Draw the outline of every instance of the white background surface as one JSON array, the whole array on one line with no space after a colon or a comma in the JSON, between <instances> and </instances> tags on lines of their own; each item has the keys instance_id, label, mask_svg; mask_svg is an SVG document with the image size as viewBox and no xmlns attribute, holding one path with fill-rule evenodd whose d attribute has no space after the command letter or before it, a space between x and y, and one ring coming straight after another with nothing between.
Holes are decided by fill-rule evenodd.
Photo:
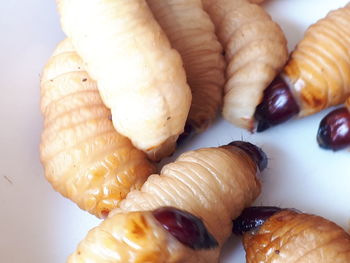
<instances>
[{"instance_id":1,"label":"white background surface","mask_svg":"<svg viewBox=\"0 0 350 263\"><path fill-rule=\"evenodd\" d=\"M60 29L54 0L14 0L1 2L0 31L1 35L0 48L0 152L0 261L6 263L44 262L62 263L90 228L100 222L92 216L78 209L75 205L52 190L50 185L45 181L39 159L38 147L42 126L42 121L39 109L39 77L41 70L57 43L64 37ZM264 149L270 158L269 168L263 174L263 192L256 204L277 205L284 207L294 207L306 212L319 214L336 222L349 230L350 210L350 152L346 151L336 153L320 150L316 144L315 137L319 121L326 112L301 120L293 121L260 134L250 134L221 120L205 133L196 137L176 154L185 150L208 146L216 146L241 138L256 143ZM307 26L323 16L332 9L345 5L347 0L271 0L265 5L275 20L280 23L287 36L291 50L300 39ZM232 238L225 251L222 262L244 262L244 253L238 238Z\"/></svg>"}]
</instances>

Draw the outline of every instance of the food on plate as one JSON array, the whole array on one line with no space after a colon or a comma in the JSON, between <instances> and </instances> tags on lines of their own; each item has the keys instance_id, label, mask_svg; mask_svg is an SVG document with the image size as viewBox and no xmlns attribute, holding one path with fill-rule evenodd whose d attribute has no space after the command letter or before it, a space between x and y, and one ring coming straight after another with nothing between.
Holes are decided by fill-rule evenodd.
<instances>
[{"instance_id":1,"label":"food on plate","mask_svg":"<svg viewBox=\"0 0 350 263\"><path fill-rule=\"evenodd\" d=\"M295 210L281 209L274 207L252 207L244 210L242 214L234 223L234 230L238 233L243 234L243 244L246 251L246 263L269 263L306 262L329 263L346 263L350 262L350 235L339 226L334 223L319 216L301 213Z\"/></svg>"},{"instance_id":2,"label":"food on plate","mask_svg":"<svg viewBox=\"0 0 350 263\"><path fill-rule=\"evenodd\" d=\"M330 149L334 151L342 149L350 146L350 98L348 98L346 103L348 107L342 107L335 110L326 115L322 120L319 127L317 135L317 139L319 146L325 149Z\"/></svg>"},{"instance_id":3,"label":"food on plate","mask_svg":"<svg viewBox=\"0 0 350 263\"><path fill-rule=\"evenodd\" d=\"M73 48L70 41L67 39L60 43L44 69L41 81L41 110L44 117L44 128L40 148L41 160L45 170L45 176L56 190L73 201L81 208L101 218L106 216L132 189L139 189L143 184L149 175L155 171L155 167L148 161L146 155L132 145L129 139L116 132L110 119L111 113L104 105L100 97L96 84L85 71L84 64Z\"/></svg>"},{"instance_id":4,"label":"food on plate","mask_svg":"<svg viewBox=\"0 0 350 263\"><path fill-rule=\"evenodd\" d=\"M188 152L183 154L174 162L164 166L159 175L151 175L140 190L131 191L123 202L120 202L120 206L110 213L109 219L121 213L126 213L134 211L152 211L161 207L174 207L188 212L202 219L209 232L218 243L218 248L207 250L187 250L188 261L171 261L171 257L166 262L218 262L221 247L231 233L232 227L232 219L236 218L244 208L249 206L260 193L261 186L257 175L267 166L267 158L263 151L254 145L247 142L233 142L228 145L216 148L206 148ZM94 246L96 250L104 244L100 240L89 237L89 246ZM110 245L110 252L118 253L119 247ZM84 262L93 261L96 255L91 258L87 255ZM161 251L168 251L168 247L163 247ZM168 242L160 242L165 246Z\"/></svg>"},{"instance_id":5,"label":"food on plate","mask_svg":"<svg viewBox=\"0 0 350 263\"><path fill-rule=\"evenodd\" d=\"M301 117L316 113L326 108L343 103L350 95L350 31L348 30L350 23L350 6L349 4L344 7L330 12L326 18L320 20L307 30L303 39L292 54L289 61L278 80L272 83L272 86L278 85L280 89L287 89L292 96L286 96L284 92L280 97L276 92L272 96L266 92L263 101L257 108L256 113L256 118L258 122L258 131L263 131L270 127L286 121L294 116Z\"/></svg>"},{"instance_id":6,"label":"food on plate","mask_svg":"<svg viewBox=\"0 0 350 263\"><path fill-rule=\"evenodd\" d=\"M205 130L214 120L220 107L221 107L223 88L225 82L224 71L226 66L222 53L222 46L218 41L215 34L215 28L206 12L203 9L201 0L147 0L148 3L156 19L166 34L171 44L180 54L182 58L187 77L187 81L192 91L192 102L186 125L186 132L200 132Z\"/></svg>"},{"instance_id":7,"label":"food on plate","mask_svg":"<svg viewBox=\"0 0 350 263\"><path fill-rule=\"evenodd\" d=\"M82 58L91 77L96 80L103 100L107 107L111 109L113 122L117 131L131 140L135 147L146 152L151 159L158 160L174 151L177 138L183 131L191 103L191 91L186 81L186 77L181 58L177 51L172 49L166 36L154 18L145 0L135 0L131 1L117 0L113 1L105 0L96 1L92 0L57 0L63 30L71 40L77 52Z\"/></svg>"},{"instance_id":8,"label":"food on plate","mask_svg":"<svg viewBox=\"0 0 350 263\"><path fill-rule=\"evenodd\" d=\"M262 7L250 3L246 0L203 0L204 7L214 22L219 40L223 46L225 52L225 56L228 64L226 72L227 82L225 86L225 91L223 109L223 117L234 124L252 131L254 128L254 115L256 107L262 100L263 96L263 92L279 72L287 60L288 55L287 42L283 33L279 25L275 23Z\"/></svg>"},{"instance_id":9,"label":"food on plate","mask_svg":"<svg viewBox=\"0 0 350 263\"><path fill-rule=\"evenodd\" d=\"M201 219L185 211L182 211L175 208L166 207L151 211L118 213L110 217L89 232L85 239L80 243L77 249L68 259L67 263L86 262L97 262L101 263L114 262L133 263L150 262L154 263L177 262L209 262L202 258L202 260L197 253L192 253L196 250L209 250L215 248L218 244L205 227Z\"/></svg>"}]
</instances>

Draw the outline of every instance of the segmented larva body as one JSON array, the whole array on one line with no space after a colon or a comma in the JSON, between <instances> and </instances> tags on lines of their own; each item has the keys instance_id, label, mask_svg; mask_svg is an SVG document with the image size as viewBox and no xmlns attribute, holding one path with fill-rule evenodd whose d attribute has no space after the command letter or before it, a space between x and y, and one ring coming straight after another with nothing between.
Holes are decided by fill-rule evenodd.
<instances>
[{"instance_id":1,"label":"segmented larva body","mask_svg":"<svg viewBox=\"0 0 350 263\"><path fill-rule=\"evenodd\" d=\"M287 263L298 262L302 263L307 262L330 263L345 263L350 262L350 236L339 226L321 217L307 214L303 214L288 210L285 210L274 215L270 218L257 230L245 234L243 240L246 253L246 257L247 263Z\"/></svg>"},{"instance_id":2,"label":"segmented larva body","mask_svg":"<svg viewBox=\"0 0 350 263\"><path fill-rule=\"evenodd\" d=\"M344 102L350 94L350 4L343 8L330 12L326 18L320 20L308 29L303 39L292 54L290 59L282 75L290 88L300 108L299 117L306 116L321 111L321 110Z\"/></svg>"},{"instance_id":3,"label":"segmented larva body","mask_svg":"<svg viewBox=\"0 0 350 263\"><path fill-rule=\"evenodd\" d=\"M172 49L166 36L154 18L145 0L135 0L131 1L119 0L112 1L108 0L57 0L63 30L69 36L76 50L86 64L87 70L93 79L97 81L102 98L107 107L111 109L113 117L113 123L118 132L129 138L136 147L146 152L150 158L158 160L174 151L177 137L183 132L191 103L191 91L186 81L186 77L181 58L177 51Z\"/></svg>"},{"instance_id":4,"label":"segmented larva body","mask_svg":"<svg viewBox=\"0 0 350 263\"><path fill-rule=\"evenodd\" d=\"M243 209L253 202L260 192L260 184L256 177L257 172L257 168L249 156L237 147L228 146L226 147L202 149L188 152L183 154L173 163L164 166L159 175L151 175L140 190L131 191L123 202L120 203L120 208L113 211L132 211L151 210L165 206L170 206L185 210L203 219L209 231L216 239L221 246L231 234L232 228L232 219L238 216ZM211 259L209 262L217 262L220 250L219 249L208 251L204 251L205 257Z\"/></svg>"},{"instance_id":5,"label":"segmented larva body","mask_svg":"<svg viewBox=\"0 0 350 263\"><path fill-rule=\"evenodd\" d=\"M114 262L135 262L132 260L120 260L118 255L129 253L130 259L138 258L149 251L155 251L150 247L154 246L162 251L166 256L169 250L173 250L174 255L161 261L153 262L205 262L209 263L218 262L220 253L220 249L222 245L230 235L232 230L232 219L238 216L245 207L249 206L260 193L260 183L256 176L258 171L257 164L246 152L235 146L224 146L219 148L210 148L187 152L183 154L173 163L164 166L160 174L150 176L141 189L130 192L126 199L120 203L120 208L115 209L109 216L104 224L91 232L79 245L78 250L74 253L69 262L94 262L107 263L114 256ZM168 242L160 235L160 242L150 238L150 246L146 245L145 252L134 242L129 242L130 239L123 238L123 245L118 246L115 239L121 240L120 232L124 237L130 228L122 224L115 224L120 213L125 214L135 211L150 211L165 206L169 206L184 210L202 219L208 230L219 243L219 248L208 250L196 250L179 248L178 243Z\"/></svg>"},{"instance_id":6,"label":"segmented larva body","mask_svg":"<svg viewBox=\"0 0 350 263\"><path fill-rule=\"evenodd\" d=\"M95 262L102 263L112 262L129 263L143 263L147 262L158 263L177 263L202 262L213 263L213 262L200 260L191 249L183 245L178 241L156 221L149 211L140 212L120 213L108 218L97 227L91 230L83 241L79 245L76 251L68 258L67 263Z\"/></svg>"},{"instance_id":7,"label":"segmented larva body","mask_svg":"<svg viewBox=\"0 0 350 263\"><path fill-rule=\"evenodd\" d=\"M41 82L41 108L44 118L44 128L40 148L41 160L45 170L45 176L56 190L73 201L81 208L99 217L105 217L109 211L116 207L119 201L125 197L131 189L139 189L150 174L155 171L154 166L147 160L146 155L131 144L130 140L116 132L110 119L111 113L104 105L100 97L96 84L85 71L83 62L77 54L67 38L57 48L44 70Z\"/></svg>"},{"instance_id":8,"label":"segmented larva body","mask_svg":"<svg viewBox=\"0 0 350 263\"><path fill-rule=\"evenodd\" d=\"M213 121L222 102L223 88L225 81L224 73L225 67L225 62L222 53L222 48L216 37L214 26L206 12L203 9L201 0L147 0L152 12L169 39L171 44L180 54L182 58L187 77L187 81L192 91L192 104L187 121L188 129L198 132L205 130Z\"/></svg>"},{"instance_id":9,"label":"segmented larva body","mask_svg":"<svg viewBox=\"0 0 350 263\"><path fill-rule=\"evenodd\" d=\"M254 127L254 115L256 106L260 103L263 97L263 91L271 82L279 72L288 58L287 42L281 29L261 7L250 3L246 0L202 0L205 8L214 22L219 40L223 46L226 58L228 64L226 72L227 82L225 88L223 111L223 116L228 120L234 124L252 131Z\"/></svg>"}]
</instances>

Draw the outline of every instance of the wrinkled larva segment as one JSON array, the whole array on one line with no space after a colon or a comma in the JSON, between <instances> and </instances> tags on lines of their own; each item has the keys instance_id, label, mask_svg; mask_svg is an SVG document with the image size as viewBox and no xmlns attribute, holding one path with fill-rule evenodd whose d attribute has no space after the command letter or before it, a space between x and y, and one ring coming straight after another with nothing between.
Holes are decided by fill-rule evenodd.
<instances>
[{"instance_id":1,"label":"wrinkled larva segment","mask_svg":"<svg viewBox=\"0 0 350 263\"><path fill-rule=\"evenodd\" d=\"M279 25L275 23L262 7L250 3L246 0L202 0L205 9L209 14L215 25L218 38L223 46L225 52L226 60L228 64L226 72L227 82L226 81L223 110L223 116L228 120L234 124L252 131L254 127L254 114L256 106L261 102L264 90L272 81L279 72L287 60L288 55L287 44L285 37Z\"/></svg>"},{"instance_id":2,"label":"wrinkled larva segment","mask_svg":"<svg viewBox=\"0 0 350 263\"><path fill-rule=\"evenodd\" d=\"M298 45L295 51L291 54L291 58L284 70L283 74L293 93L300 107L299 117L306 116L320 111L331 106L343 103L350 95L350 33L349 29L350 25L350 4L342 8L330 12L326 18L320 20L306 31L304 38Z\"/></svg>"},{"instance_id":3,"label":"wrinkled larva segment","mask_svg":"<svg viewBox=\"0 0 350 263\"><path fill-rule=\"evenodd\" d=\"M186 77L181 58L177 51L172 49L166 36L154 18L145 0L135 0L131 1L119 0L112 1L108 0L57 0L63 30L68 35L77 51L87 66L87 71L93 79L97 81L98 87L105 105L110 108L113 116L113 123L117 131L130 139L137 148L143 150L154 160L158 160L174 151L177 138L183 131L191 103L191 91L186 81Z\"/></svg>"},{"instance_id":4,"label":"wrinkled larva segment","mask_svg":"<svg viewBox=\"0 0 350 263\"><path fill-rule=\"evenodd\" d=\"M201 0L147 0L152 12L169 39L171 44L180 54L182 58L187 77L187 81L192 91L192 104L187 121L187 125L191 127L196 133L205 130L214 120L221 104L225 80L224 73L226 65L222 53L222 47L216 38L214 26L206 12L203 9Z\"/></svg>"},{"instance_id":5,"label":"wrinkled larva segment","mask_svg":"<svg viewBox=\"0 0 350 263\"><path fill-rule=\"evenodd\" d=\"M142 263L146 262L159 263L166 263L207 262L205 261L197 261L191 249L184 246L159 224L151 212L132 212L130 213L118 213L107 219L98 226L91 230L83 241L79 245L77 249L69 258L67 263L98 262L99 263Z\"/></svg>"},{"instance_id":6,"label":"wrinkled larva segment","mask_svg":"<svg viewBox=\"0 0 350 263\"><path fill-rule=\"evenodd\" d=\"M267 220L258 230L246 233L243 237L244 246L246 251L246 257L247 263L280 263L309 262L332 263L345 263L350 262L350 236L340 227L334 223L318 216L300 213L290 210L285 210L276 213Z\"/></svg>"},{"instance_id":7,"label":"wrinkled larva segment","mask_svg":"<svg viewBox=\"0 0 350 263\"><path fill-rule=\"evenodd\" d=\"M68 40L64 40L57 48L44 70L41 82L41 109L44 116L44 129L42 135L40 148L41 160L45 170L45 176L56 190L76 203L81 208L99 217L105 217L131 189L139 189L150 174L154 172L155 168L147 159L144 153L134 147L128 139L115 131L110 119L111 113L103 104L98 92L96 84L84 70L84 65Z\"/></svg>"},{"instance_id":8,"label":"wrinkled larva segment","mask_svg":"<svg viewBox=\"0 0 350 263\"><path fill-rule=\"evenodd\" d=\"M160 175L151 175L140 190L131 191L125 200L120 203L120 208L116 209L113 213L130 211L151 210L165 206L170 206L185 210L202 219L208 230L219 243L220 247L214 250L195 252L201 254L201 258L205 258L210 262L217 262L221 247L231 233L232 227L232 219L236 218L244 208L250 205L260 193L260 184L256 176L258 169L256 164L253 160L246 152L235 146L226 146L219 148L210 148L187 152L183 154L173 163L164 166Z\"/></svg>"}]
</instances>

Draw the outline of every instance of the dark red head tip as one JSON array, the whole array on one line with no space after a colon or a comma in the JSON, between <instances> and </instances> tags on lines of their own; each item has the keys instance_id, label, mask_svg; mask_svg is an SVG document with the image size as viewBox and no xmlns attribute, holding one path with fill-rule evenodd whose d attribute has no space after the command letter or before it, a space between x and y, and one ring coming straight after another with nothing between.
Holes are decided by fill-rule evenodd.
<instances>
[{"instance_id":1,"label":"dark red head tip","mask_svg":"<svg viewBox=\"0 0 350 263\"><path fill-rule=\"evenodd\" d=\"M211 249L217 247L218 243L212 235L208 231L201 219L188 212L171 207L164 207L153 211L153 215L162 226L172 235L179 241L183 244L191 248L196 250L203 249Z\"/></svg>"},{"instance_id":2,"label":"dark red head tip","mask_svg":"<svg viewBox=\"0 0 350 263\"><path fill-rule=\"evenodd\" d=\"M326 149L330 149L334 151L342 149L350 145L350 112L344 106L343 108L339 108L331 112L323 118L320 124L317 135L317 141L320 147Z\"/></svg>"},{"instance_id":3,"label":"dark red head tip","mask_svg":"<svg viewBox=\"0 0 350 263\"><path fill-rule=\"evenodd\" d=\"M261 132L271 127L284 122L291 118L299 112L299 107L296 102L288 86L284 80L279 76L265 89L262 102L257 106L255 113L255 118L257 122L257 132Z\"/></svg>"},{"instance_id":4,"label":"dark red head tip","mask_svg":"<svg viewBox=\"0 0 350 263\"><path fill-rule=\"evenodd\" d=\"M260 171L262 171L267 168L268 163L268 159L265 153L262 149L251 143L243 141L234 141L229 144L230 146L234 146L239 148L245 152L251 157L258 167Z\"/></svg>"},{"instance_id":5,"label":"dark red head tip","mask_svg":"<svg viewBox=\"0 0 350 263\"><path fill-rule=\"evenodd\" d=\"M268 206L263 206L259 207L250 207L245 209L242 213L237 219L233 221L233 232L238 235L242 235L244 233L258 228L265 223L266 220L276 213L282 211L282 209L278 207Z\"/></svg>"}]
</instances>

